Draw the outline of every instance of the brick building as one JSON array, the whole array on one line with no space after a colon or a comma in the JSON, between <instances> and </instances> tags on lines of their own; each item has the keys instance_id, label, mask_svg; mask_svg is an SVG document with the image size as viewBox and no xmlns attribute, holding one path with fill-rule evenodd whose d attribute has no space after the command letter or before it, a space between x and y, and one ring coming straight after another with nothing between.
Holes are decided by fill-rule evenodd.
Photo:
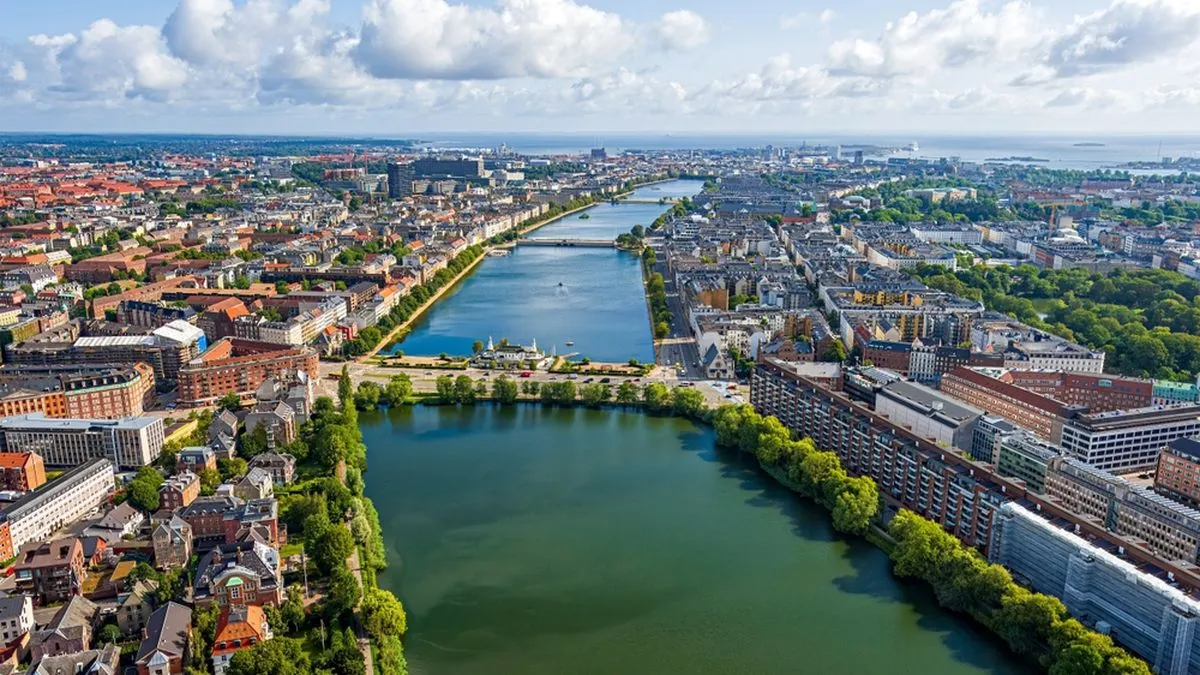
<instances>
[{"instance_id":1,"label":"brick building","mask_svg":"<svg viewBox=\"0 0 1200 675\"><path fill-rule=\"evenodd\" d=\"M211 404L226 394L233 393L249 398L269 378L274 376L285 377L299 369L315 380L318 376L318 353L307 347L295 348L234 338L225 338L212 345L208 351L182 368L179 374L179 404L192 406Z\"/></svg>"},{"instance_id":2,"label":"brick building","mask_svg":"<svg viewBox=\"0 0 1200 675\"><path fill-rule=\"evenodd\" d=\"M46 483L46 474L43 459L38 455L31 452L0 452L0 489L27 492L35 489Z\"/></svg>"}]
</instances>

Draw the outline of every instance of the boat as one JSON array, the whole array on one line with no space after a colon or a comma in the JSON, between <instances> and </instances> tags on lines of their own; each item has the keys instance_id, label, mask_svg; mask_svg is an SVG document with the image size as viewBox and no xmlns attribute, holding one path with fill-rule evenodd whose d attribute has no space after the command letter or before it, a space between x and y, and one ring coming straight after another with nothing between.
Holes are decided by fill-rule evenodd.
<instances>
[{"instance_id":1,"label":"boat","mask_svg":"<svg viewBox=\"0 0 1200 675\"><path fill-rule=\"evenodd\" d=\"M590 214L589 214L585 212L579 216L579 219L590 219Z\"/></svg>"},{"instance_id":2,"label":"boat","mask_svg":"<svg viewBox=\"0 0 1200 675\"><path fill-rule=\"evenodd\" d=\"M574 346L575 342L569 340L565 342L565 345L569 347Z\"/></svg>"},{"instance_id":3,"label":"boat","mask_svg":"<svg viewBox=\"0 0 1200 675\"><path fill-rule=\"evenodd\" d=\"M564 283L560 281L558 284L559 287L563 287L564 285Z\"/></svg>"}]
</instances>

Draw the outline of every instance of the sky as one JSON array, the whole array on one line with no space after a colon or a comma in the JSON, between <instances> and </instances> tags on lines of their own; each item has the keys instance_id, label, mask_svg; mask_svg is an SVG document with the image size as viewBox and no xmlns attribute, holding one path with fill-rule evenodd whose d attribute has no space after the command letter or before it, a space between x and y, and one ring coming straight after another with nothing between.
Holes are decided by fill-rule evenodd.
<instances>
[{"instance_id":1,"label":"sky","mask_svg":"<svg viewBox=\"0 0 1200 675\"><path fill-rule=\"evenodd\" d=\"M0 0L0 131L264 133L403 136L436 131L514 132L893 133L997 134L1029 132L1200 132L1200 0L489 0Z\"/></svg>"}]
</instances>

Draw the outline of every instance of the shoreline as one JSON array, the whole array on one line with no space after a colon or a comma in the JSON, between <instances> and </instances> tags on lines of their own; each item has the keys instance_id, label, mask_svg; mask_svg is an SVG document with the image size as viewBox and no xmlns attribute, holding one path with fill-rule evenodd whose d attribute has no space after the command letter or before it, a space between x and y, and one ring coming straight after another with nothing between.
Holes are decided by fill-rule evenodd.
<instances>
[{"instance_id":1,"label":"shoreline","mask_svg":"<svg viewBox=\"0 0 1200 675\"><path fill-rule=\"evenodd\" d=\"M484 246L482 254L414 311L405 321L398 325L381 338L379 344L366 353L354 359L353 362L364 363L374 358L394 341L399 333L411 326L411 324L432 308L448 291L457 285L479 265L492 250L516 248L516 239L502 243ZM519 226L515 229L517 239L548 225L580 212L593 208L603 202L598 199L591 203L568 210L523 228ZM641 186L674 181L678 178L665 178L659 180L638 184L630 189L612 196L611 199L618 199L622 196L627 196ZM653 338L653 325L650 332Z\"/></svg>"}]
</instances>

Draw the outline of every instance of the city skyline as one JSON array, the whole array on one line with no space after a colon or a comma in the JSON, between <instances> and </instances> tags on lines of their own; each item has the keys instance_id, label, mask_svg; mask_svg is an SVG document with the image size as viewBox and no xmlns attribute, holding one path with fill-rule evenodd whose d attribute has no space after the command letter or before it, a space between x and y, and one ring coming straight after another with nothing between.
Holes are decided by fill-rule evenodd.
<instances>
[{"instance_id":1,"label":"city skyline","mask_svg":"<svg viewBox=\"0 0 1200 675\"><path fill-rule=\"evenodd\" d=\"M748 7L713 2L526 0L180 0L176 2L64 0L53 7L1 1L7 24L0 28L0 131L161 132L406 135L437 131L530 132L910 132L961 134L1036 132L1185 132L1198 129L1192 119L1200 98L1200 33L1200 3L1183 0L1096 0L1036 1L912 0L899 7L879 0L833 3L767 0Z\"/></svg>"}]
</instances>

